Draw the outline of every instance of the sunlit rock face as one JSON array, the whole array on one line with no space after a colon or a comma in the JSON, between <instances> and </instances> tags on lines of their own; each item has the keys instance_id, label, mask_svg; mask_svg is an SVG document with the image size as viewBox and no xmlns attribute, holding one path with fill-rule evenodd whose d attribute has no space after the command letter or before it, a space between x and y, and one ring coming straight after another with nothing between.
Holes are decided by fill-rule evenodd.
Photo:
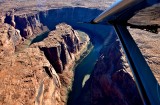
<instances>
[{"instance_id":1,"label":"sunlit rock face","mask_svg":"<svg viewBox=\"0 0 160 105\"><path fill-rule=\"evenodd\" d=\"M57 25L56 24L55 30L51 31L48 36L48 37L43 40L43 41L35 43L32 44L31 47L39 47L44 53L46 57L55 70L59 75L61 84L62 84L60 90L60 97L61 99L59 103L61 103L61 105L66 104L67 100L67 96L68 90L71 86L71 85L73 74L72 68L74 67L75 63L86 50L87 52L87 47L90 42L88 35L81 35L75 30L70 26L64 23L62 23Z\"/></svg>"},{"instance_id":2,"label":"sunlit rock face","mask_svg":"<svg viewBox=\"0 0 160 105\"><path fill-rule=\"evenodd\" d=\"M42 24L36 14L24 14L26 15L16 16L15 17L16 28L20 30L23 37L28 38L28 37L32 37L33 35L37 35L42 33L43 32L48 30L48 28Z\"/></svg>"},{"instance_id":3,"label":"sunlit rock face","mask_svg":"<svg viewBox=\"0 0 160 105\"><path fill-rule=\"evenodd\" d=\"M39 15L32 13L34 14L30 13L32 14L15 15L15 13L13 9L11 12L7 12L5 18L5 23L7 23L19 30L20 30L20 35L21 33L22 37L27 38L33 37L35 35L41 34L43 32L48 30L48 28L41 23L40 22L39 17L36 17Z\"/></svg>"}]
</instances>

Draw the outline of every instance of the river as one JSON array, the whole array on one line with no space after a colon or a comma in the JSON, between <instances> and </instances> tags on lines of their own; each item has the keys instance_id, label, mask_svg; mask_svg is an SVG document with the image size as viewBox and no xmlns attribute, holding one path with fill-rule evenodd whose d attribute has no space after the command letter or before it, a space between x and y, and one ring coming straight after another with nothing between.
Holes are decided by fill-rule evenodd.
<instances>
[{"instance_id":1,"label":"river","mask_svg":"<svg viewBox=\"0 0 160 105\"><path fill-rule=\"evenodd\" d=\"M78 64L74 70L74 78L72 86L72 89L70 93L69 92L68 103L66 104L71 105L75 105L75 103L77 100L77 99L81 93L83 86L84 88L85 83L89 78L91 73L98 58L99 57L99 53L101 49L103 46L105 39L108 39L109 41L113 28L109 26L100 25L84 24L75 24L71 26L75 29L76 29L80 30L88 34L94 47L93 48L89 54Z\"/></svg>"}]
</instances>

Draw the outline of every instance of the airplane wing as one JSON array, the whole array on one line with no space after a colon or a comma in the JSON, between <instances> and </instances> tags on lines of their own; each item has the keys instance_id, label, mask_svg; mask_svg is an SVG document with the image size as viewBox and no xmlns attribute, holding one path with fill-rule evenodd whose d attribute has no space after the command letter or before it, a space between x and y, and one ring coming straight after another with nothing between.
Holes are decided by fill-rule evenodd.
<instances>
[{"instance_id":1,"label":"airplane wing","mask_svg":"<svg viewBox=\"0 0 160 105\"><path fill-rule=\"evenodd\" d=\"M99 15L99 16L92 20L92 23L98 24L99 23L107 24L109 23L114 26L114 30L115 29L120 40L124 51L126 55L127 59L129 63L137 86L140 94L143 101L144 105L160 105L160 87L151 70L140 51L132 37L126 27L126 24L129 19L133 16L134 16L136 12L146 7L151 6L155 4L160 2L159 0L119 0L119 1Z\"/></svg>"}]
</instances>

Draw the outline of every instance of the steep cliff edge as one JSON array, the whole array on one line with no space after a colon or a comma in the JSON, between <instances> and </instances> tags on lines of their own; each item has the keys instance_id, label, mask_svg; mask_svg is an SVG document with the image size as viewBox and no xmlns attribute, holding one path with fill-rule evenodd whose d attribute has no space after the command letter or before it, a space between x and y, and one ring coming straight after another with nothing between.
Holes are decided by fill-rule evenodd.
<instances>
[{"instance_id":1,"label":"steep cliff edge","mask_svg":"<svg viewBox=\"0 0 160 105\"><path fill-rule=\"evenodd\" d=\"M15 13L15 12L14 8L13 10L6 13L4 22L9 24L19 30L20 30L20 35L21 33L22 37L27 38L33 37L44 32L48 30L47 26L45 26L40 22L39 15L35 13L26 14L22 14L20 15Z\"/></svg>"},{"instance_id":2,"label":"steep cliff edge","mask_svg":"<svg viewBox=\"0 0 160 105\"><path fill-rule=\"evenodd\" d=\"M67 93L70 87L73 74L72 69L76 61L85 50L86 52L89 41L88 36L80 37L77 31L74 30L69 26L65 24L59 24L54 31L50 32L47 38L40 42L32 44L30 47L23 50L15 53L16 44L17 45L21 44L22 37L29 38L46 31L48 26L55 26L53 25L62 21L73 22L73 23L79 21L90 20L93 16L97 15L100 11L93 9L90 10L85 8L68 8L66 9L49 10L45 12L39 12L36 14L32 13L30 14L16 15L12 14L13 11L0 19L2 23L7 22L1 27L7 28L6 31L2 31L3 37L0 37L1 45L1 58L0 71L2 76L0 78L2 84L1 88L0 97L0 102L3 104L34 104L38 105L40 104L51 105L49 104L61 105L65 104L67 100ZM113 104L128 105L137 104L141 104L140 98L136 89L135 83L132 78L125 70L127 69L125 64L124 64L122 52L120 51L119 42L115 42L110 45L105 46L101 52L101 55L99 59L96 64L95 69L91 76L89 80L91 85L89 88L91 92L91 104L94 105ZM91 16L86 18L86 13L90 13ZM72 15L68 15L70 10L71 9ZM20 31L16 30L17 27ZM43 26L47 24L47 27ZM85 103L80 105L86 105ZM72 19L65 20L69 18ZM88 12L83 13L84 11ZM27 75L31 73L31 75ZM22 36L21 38L20 33Z\"/></svg>"},{"instance_id":3,"label":"steep cliff edge","mask_svg":"<svg viewBox=\"0 0 160 105\"><path fill-rule=\"evenodd\" d=\"M8 24L4 23L4 18L5 20L4 16L0 16L0 21L1 19L0 26L0 58L1 58L11 55L15 52L15 47L21 43L22 42L22 38L20 34L20 31L16 29L12 26Z\"/></svg>"}]
</instances>

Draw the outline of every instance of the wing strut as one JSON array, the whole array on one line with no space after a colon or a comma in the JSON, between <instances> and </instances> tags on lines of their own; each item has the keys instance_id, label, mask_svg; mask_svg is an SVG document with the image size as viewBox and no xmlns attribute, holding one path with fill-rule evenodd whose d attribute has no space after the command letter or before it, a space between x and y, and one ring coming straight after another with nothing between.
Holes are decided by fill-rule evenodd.
<instances>
[{"instance_id":1,"label":"wing strut","mask_svg":"<svg viewBox=\"0 0 160 105\"><path fill-rule=\"evenodd\" d=\"M159 0L118 0L121 1L117 3L110 8L106 10L90 22L93 24L99 24L97 23L107 24L109 23L113 25L117 34L118 38L119 38L126 56L131 68L137 86L141 97L143 101L144 105L160 105L160 87L151 70L145 60L138 47L127 29L127 21L138 11L144 8L155 4L160 2Z\"/></svg>"}]
</instances>

